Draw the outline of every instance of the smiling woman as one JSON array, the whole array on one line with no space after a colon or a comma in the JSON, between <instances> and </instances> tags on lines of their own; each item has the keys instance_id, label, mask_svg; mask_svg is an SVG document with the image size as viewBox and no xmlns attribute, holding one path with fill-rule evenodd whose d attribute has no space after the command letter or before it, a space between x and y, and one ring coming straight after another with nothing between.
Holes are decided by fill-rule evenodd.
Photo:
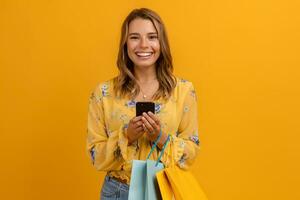
<instances>
[{"instance_id":1,"label":"smiling woman","mask_svg":"<svg viewBox=\"0 0 300 200\"><path fill-rule=\"evenodd\" d=\"M140 68L146 67L155 69L155 63L160 55L160 43L159 45L158 35L154 26L150 20L140 19L142 18L137 18L130 23L129 28L129 36L127 42L127 52L130 59Z\"/></svg>"},{"instance_id":2,"label":"smiling woman","mask_svg":"<svg viewBox=\"0 0 300 200\"><path fill-rule=\"evenodd\" d=\"M195 91L192 83L188 81L174 76L172 60L167 36L164 24L158 14L147 8L133 10L123 22L117 64L119 71L119 75L104 82L99 83L91 94L89 103L87 149L90 155L93 164L97 170L106 171L107 175L101 191L101 199L127 199L132 167L132 160L145 160L154 142L158 148L154 151L149 159L157 160L159 152L163 152L160 160L166 168L173 161L181 168L188 169L195 159L199 148L197 114L197 100ZM139 116L135 116L136 102L153 101L155 113L145 112ZM170 145L165 146L169 140Z\"/></svg>"}]
</instances>

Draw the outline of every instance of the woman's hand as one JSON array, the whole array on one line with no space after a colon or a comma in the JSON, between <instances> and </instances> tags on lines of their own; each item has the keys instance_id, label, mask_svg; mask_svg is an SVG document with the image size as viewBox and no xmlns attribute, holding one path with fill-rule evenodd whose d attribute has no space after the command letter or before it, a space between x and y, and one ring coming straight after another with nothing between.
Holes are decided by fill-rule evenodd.
<instances>
[{"instance_id":1,"label":"woman's hand","mask_svg":"<svg viewBox=\"0 0 300 200\"><path fill-rule=\"evenodd\" d=\"M144 131L143 124L142 119L141 121L142 116L138 116L133 118L129 121L129 122L127 130L128 145L132 144L135 141L143 135Z\"/></svg>"},{"instance_id":2,"label":"woman's hand","mask_svg":"<svg viewBox=\"0 0 300 200\"><path fill-rule=\"evenodd\" d=\"M142 125L146 134L147 138L152 142L156 141L160 133L161 128L160 121L152 112L145 113L144 111L142 119L143 124ZM163 145L167 138L167 135L164 133L162 133L161 137L157 145L161 149Z\"/></svg>"}]
</instances>

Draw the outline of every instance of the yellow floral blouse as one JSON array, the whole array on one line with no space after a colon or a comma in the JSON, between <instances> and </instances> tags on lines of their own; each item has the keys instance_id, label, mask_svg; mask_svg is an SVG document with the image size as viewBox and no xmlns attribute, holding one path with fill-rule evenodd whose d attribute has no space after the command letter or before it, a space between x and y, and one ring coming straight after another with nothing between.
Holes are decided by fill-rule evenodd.
<instances>
[{"instance_id":1,"label":"yellow floral blouse","mask_svg":"<svg viewBox=\"0 0 300 200\"><path fill-rule=\"evenodd\" d=\"M88 115L87 140L87 150L93 165L97 170L106 171L108 175L124 179L129 185L132 165L132 160L145 160L152 146L145 136L140 137L137 141L128 146L128 141L126 137L126 132L129 120L135 116L135 107L136 101L131 99L121 98L114 96L113 87L113 78L105 82L99 83L91 93L89 100ZM168 101L160 100L154 101L155 105L155 113L159 119L161 124L161 130L166 133L172 135L170 142L174 144L167 146L160 161L167 167L170 163L170 158L174 160L180 168L186 169L192 164L195 159L199 149L198 130L197 107L197 100L195 91L192 83L186 80L177 77L177 84L173 94ZM160 150L157 148L152 154L150 160L156 160Z\"/></svg>"}]
</instances>

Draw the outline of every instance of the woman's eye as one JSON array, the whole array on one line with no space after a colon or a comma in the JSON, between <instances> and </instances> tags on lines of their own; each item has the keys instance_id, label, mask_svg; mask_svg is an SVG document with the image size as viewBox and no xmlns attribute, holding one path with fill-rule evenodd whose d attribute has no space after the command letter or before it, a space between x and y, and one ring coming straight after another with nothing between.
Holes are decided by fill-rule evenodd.
<instances>
[{"instance_id":1,"label":"woman's eye","mask_svg":"<svg viewBox=\"0 0 300 200\"><path fill-rule=\"evenodd\" d=\"M150 39L157 39L159 37L155 36L150 36Z\"/></svg>"},{"instance_id":2,"label":"woman's eye","mask_svg":"<svg viewBox=\"0 0 300 200\"><path fill-rule=\"evenodd\" d=\"M135 37L130 37L130 39L138 39L138 37L137 37L133 36Z\"/></svg>"}]
</instances>

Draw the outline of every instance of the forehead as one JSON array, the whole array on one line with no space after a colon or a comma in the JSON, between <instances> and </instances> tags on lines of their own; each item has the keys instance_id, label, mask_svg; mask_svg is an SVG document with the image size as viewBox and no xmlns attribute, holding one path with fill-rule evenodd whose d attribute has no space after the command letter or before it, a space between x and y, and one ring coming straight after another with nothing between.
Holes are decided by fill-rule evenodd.
<instances>
[{"instance_id":1,"label":"forehead","mask_svg":"<svg viewBox=\"0 0 300 200\"><path fill-rule=\"evenodd\" d=\"M157 32L153 24L150 20L146 19L137 18L133 20L132 20L129 25L129 31L128 29L129 34L131 33L135 33L146 34L151 32L152 33L157 33Z\"/></svg>"}]
</instances>

